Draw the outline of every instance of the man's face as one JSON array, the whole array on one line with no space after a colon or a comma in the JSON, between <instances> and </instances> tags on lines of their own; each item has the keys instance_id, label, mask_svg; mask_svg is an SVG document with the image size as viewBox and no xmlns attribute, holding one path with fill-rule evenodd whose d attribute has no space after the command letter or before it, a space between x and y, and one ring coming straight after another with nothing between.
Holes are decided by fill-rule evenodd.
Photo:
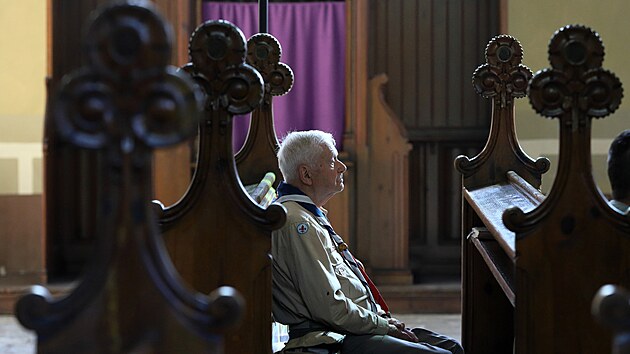
<instances>
[{"instance_id":1,"label":"man's face","mask_svg":"<svg viewBox=\"0 0 630 354\"><path fill-rule=\"evenodd\" d=\"M318 194L330 197L344 189L343 174L347 168L338 158L338 153L336 148L323 145L323 152L318 163L316 164L316 168L313 172L313 185L316 189Z\"/></svg>"}]
</instances>

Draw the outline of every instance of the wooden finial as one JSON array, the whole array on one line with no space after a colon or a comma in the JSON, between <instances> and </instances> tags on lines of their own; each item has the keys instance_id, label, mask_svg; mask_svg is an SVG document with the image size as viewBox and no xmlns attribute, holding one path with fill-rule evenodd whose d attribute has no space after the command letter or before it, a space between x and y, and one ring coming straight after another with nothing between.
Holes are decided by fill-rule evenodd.
<instances>
[{"instance_id":1,"label":"wooden finial","mask_svg":"<svg viewBox=\"0 0 630 354\"><path fill-rule=\"evenodd\" d=\"M279 145L275 130L272 103L272 96L281 96L287 94L292 88L294 77L292 70L287 64L280 62L282 51L280 43L272 35L264 33L257 33L248 40L248 47L247 62L258 70L262 75L265 85L265 94L262 104L252 112L248 133L244 145L235 156L240 177L245 185L254 183L261 178L262 171L271 171L277 176L275 186L283 180L278 165L276 155Z\"/></svg>"},{"instance_id":2,"label":"wooden finial","mask_svg":"<svg viewBox=\"0 0 630 354\"><path fill-rule=\"evenodd\" d=\"M16 314L21 323L38 334L38 353L83 353L164 352L217 353L221 351L222 337L217 332L238 321L242 314L243 300L231 287L219 288L209 296L190 291L182 284L165 252L154 215L149 202L152 196L151 169L151 152L153 148L171 145L183 141L195 133L201 108L201 95L188 75L166 66L170 53L170 40L165 22L147 2L128 2L105 7L99 11L90 26L85 47L89 64L65 78L53 103L53 118L62 137L79 148L102 149L106 160L95 173L106 181L98 191L95 236L96 244L89 264L75 289L64 299L53 299L46 288L38 286L16 303Z\"/></svg>"},{"instance_id":3,"label":"wooden finial","mask_svg":"<svg viewBox=\"0 0 630 354\"><path fill-rule=\"evenodd\" d=\"M523 52L521 45L514 37L507 35L500 35L493 38L486 47L485 55L487 63L478 67L473 74L473 85L476 92L483 97L492 99L493 107L490 132L484 149L475 157L471 159L463 155L456 157L455 166L464 177L464 186L470 190L485 184L491 184L507 181L507 171L514 171L536 188L540 187L542 174L548 170L550 165L549 160L545 158L538 158L535 162L523 152L516 137L514 117L514 99L525 97L528 82L532 75L530 69L522 64Z\"/></svg>"}]
</instances>

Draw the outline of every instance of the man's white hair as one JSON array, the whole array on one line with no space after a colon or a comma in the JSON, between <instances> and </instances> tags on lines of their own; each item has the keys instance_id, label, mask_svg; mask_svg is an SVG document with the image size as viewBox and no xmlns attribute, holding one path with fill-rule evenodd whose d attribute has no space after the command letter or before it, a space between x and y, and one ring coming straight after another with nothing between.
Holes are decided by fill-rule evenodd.
<instances>
[{"instance_id":1,"label":"man's white hair","mask_svg":"<svg viewBox=\"0 0 630 354\"><path fill-rule=\"evenodd\" d=\"M296 183L299 179L299 166L305 164L314 168L319 161L324 150L324 145L334 150L336 143L332 134L318 130L310 130L308 131L299 131L289 132L281 141L279 150L277 154L279 167L285 181L289 183Z\"/></svg>"}]
</instances>

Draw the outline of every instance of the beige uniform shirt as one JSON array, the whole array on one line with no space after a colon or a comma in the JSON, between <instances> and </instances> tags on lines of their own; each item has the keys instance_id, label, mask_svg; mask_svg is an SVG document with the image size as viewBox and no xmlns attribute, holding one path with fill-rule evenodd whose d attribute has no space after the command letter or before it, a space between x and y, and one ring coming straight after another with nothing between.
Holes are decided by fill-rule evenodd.
<instances>
[{"instance_id":1,"label":"beige uniform shirt","mask_svg":"<svg viewBox=\"0 0 630 354\"><path fill-rule=\"evenodd\" d=\"M275 320L288 325L297 325L309 320L322 324L339 333L368 334L386 334L388 330L388 321L369 309L368 294L362 283L345 262L328 233L315 216L294 201L283 202L287 212L287 221L284 227L272 233L273 298L272 309ZM324 331L317 331L290 341L285 348L309 346L341 340L344 336Z\"/></svg>"}]
</instances>

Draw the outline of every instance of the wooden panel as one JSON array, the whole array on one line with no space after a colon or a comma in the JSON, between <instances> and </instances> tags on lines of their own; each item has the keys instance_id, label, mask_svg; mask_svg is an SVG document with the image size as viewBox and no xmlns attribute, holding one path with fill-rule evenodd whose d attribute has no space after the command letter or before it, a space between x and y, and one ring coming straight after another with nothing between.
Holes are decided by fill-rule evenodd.
<instances>
[{"instance_id":1,"label":"wooden panel","mask_svg":"<svg viewBox=\"0 0 630 354\"><path fill-rule=\"evenodd\" d=\"M374 76L384 72L390 77L386 92L386 102L404 123L414 150L410 156L410 180L412 195L410 215L411 254L417 272L421 266L429 272L440 268L447 273L459 274L458 246L453 243L459 236L458 218L453 218L452 210L459 210L456 194L459 186L459 180L453 172L451 159L461 152L469 153L479 151L484 143L488 132L490 106L476 96L470 85L472 72L483 58L483 53L479 51L498 30L499 0L448 0L371 0L368 75ZM445 256L441 261L437 255ZM442 244L446 248L441 252Z\"/></svg>"},{"instance_id":2,"label":"wooden panel","mask_svg":"<svg viewBox=\"0 0 630 354\"><path fill-rule=\"evenodd\" d=\"M432 74L428 69L432 61L433 53L431 49L433 20L432 15L432 1L427 0L423 1L417 1L416 22L417 38L415 43L410 44L417 48L417 57L415 58L416 74L415 78L416 82L416 91L411 91L409 102L415 102L416 106L415 111L415 126L421 124L418 122L429 122L432 115L432 94L431 96ZM411 125L405 121L407 126ZM414 180L412 176L410 180Z\"/></svg>"},{"instance_id":3,"label":"wooden panel","mask_svg":"<svg viewBox=\"0 0 630 354\"><path fill-rule=\"evenodd\" d=\"M446 126L461 126L465 125L465 120L462 114L463 98L463 92L462 88L467 88L463 83L463 78L469 75L469 72L463 72L463 58L452 65L447 65L447 74L445 79L448 89L448 102L446 116ZM465 47L463 25L463 13L462 8L464 0L450 0L445 2L447 6L447 28L448 38L446 50L448 54L445 58L462 57L457 55ZM448 59L443 61L449 63Z\"/></svg>"},{"instance_id":4,"label":"wooden panel","mask_svg":"<svg viewBox=\"0 0 630 354\"><path fill-rule=\"evenodd\" d=\"M422 127L447 127L478 126L487 127L488 121L487 117L488 107L484 105L478 106L479 100L469 88L470 74L483 58L478 49L498 32L499 0L451 1L421 0L407 1L393 0L372 0L370 27L370 56L368 66L370 76L385 72L391 80L385 98L397 115L401 117L410 131ZM462 108L474 106L473 110Z\"/></svg>"},{"instance_id":5,"label":"wooden panel","mask_svg":"<svg viewBox=\"0 0 630 354\"><path fill-rule=\"evenodd\" d=\"M388 86L387 94L388 100L394 106L398 108L398 112L403 112L404 92L404 79L406 70L414 70L411 68L403 68L402 63L404 55L398 56L391 56L391 53L405 53L405 32L409 29L405 28L406 24L402 15L403 0L391 0L387 2L387 9L386 36L387 66L382 72L387 73L388 77L397 84Z\"/></svg>"},{"instance_id":6,"label":"wooden panel","mask_svg":"<svg viewBox=\"0 0 630 354\"><path fill-rule=\"evenodd\" d=\"M45 262L44 258L45 254L42 235L42 195L6 195L0 197L0 246L0 286L11 285L42 284L46 282Z\"/></svg>"},{"instance_id":7,"label":"wooden panel","mask_svg":"<svg viewBox=\"0 0 630 354\"><path fill-rule=\"evenodd\" d=\"M451 56L447 47L449 39L447 16L448 16L447 8L449 1L434 0L432 8L432 22L433 26L432 31L431 45L432 59L431 66L427 68L431 73L432 77L431 84L431 91L432 103L430 121L426 122L416 122L413 127L422 126L441 127L446 126L447 116L447 108L450 103L450 97L448 96L447 65L452 65L457 60L451 61ZM408 123L408 118L403 117L404 121ZM401 53L406 56L409 53Z\"/></svg>"},{"instance_id":8,"label":"wooden panel","mask_svg":"<svg viewBox=\"0 0 630 354\"><path fill-rule=\"evenodd\" d=\"M470 242L464 242L463 248L465 262L463 272L464 285L462 294L463 308L476 310L472 311L463 311L462 316L462 328L477 328L476 332L462 330L462 341L467 353L479 354L496 353L513 353L514 322L513 307L497 282L494 276L487 266L482 256L476 251L476 247ZM474 342L474 345L466 345Z\"/></svg>"},{"instance_id":9,"label":"wooden panel","mask_svg":"<svg viewBox=\"0 0 630 354\"><path fill-rule=\"evenodd\" d=\"M484 262L492 274L508 300L513 307L515 304L515 284L514 275L513 258L507 257L503 246L486 230L481 230L473 227L473 231L467 237L469 242L472 242L480 256L483 258Z\"/></svg>"},{"instance_id":10,"label":"wooden panel","mask_svg":"<svg viewBox=\"0 0 630 354\"><path fill-rule=\"evenodd\" d=\"M359 242L370 247L366 258L373 270L372 274L377 284L412 284L412 277L408 265L408 219L409 215L408 170L408 155L411 147L406 137L406 132L401 122L383 101L382 88L388 80L385 74L374 77L369 83L370 101L369 129L374 133L369 135L368 146L370 164L366 175L357 176L358 179L367 180L367 193L359 194L357 213L362 221ZM389 235L385 239L380 235Z\"/></svg>"},{"instance_id":11,"label":"wooden panel","mask_svg":"<svg viewBox=\"0 0 630 354\"><path fill-rule=\"evenodd\" d=\"M402 22L402 26L400 31L401 43L418 43L417 38L419 34L417 27L416 15L418 3L414 1L402 1L398 14ZM400 77L401 83L401 98L404 96L403 92L417 92L417 83L416 79L418 68L417 61L417 54L413 56L400 56L399 67L395 69ZM416 116L417 112L417 106L414 100L401 100L401 116ZM424 47L416 47L416 52L422 50Z\"/></svg>"},{"instance_id":12,"label":"wooden panel","mask_svg":"<svg viewBox=\"0 0 630 354\"><path fill-rule=\"evenodd\" d=\"M415 144L410 156L410 176L415 177L415 182L410 182L410 215L414 215L410 219L410 258L413 271L422 279L432 275L448 275L459 274L460 260L460 230L461 190L458 186L461 182L459 176L453 168L453 160L458 154L477 153L481 147L480 143L461 142L457 144L451 143L428 142Z\"/></svg>"}]
</instances>

